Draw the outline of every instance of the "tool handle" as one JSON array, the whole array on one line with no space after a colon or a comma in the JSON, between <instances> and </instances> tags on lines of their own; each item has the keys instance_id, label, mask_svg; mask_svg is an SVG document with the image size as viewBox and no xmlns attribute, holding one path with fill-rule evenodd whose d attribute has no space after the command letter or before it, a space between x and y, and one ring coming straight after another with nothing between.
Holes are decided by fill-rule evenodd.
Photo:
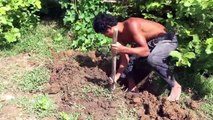
<instances>
[{"instance_id":1,"label":"tool handle","mask_svg":"<svg viewBox=\"0 0 213 120\"><path fill-rule=\"evenodd\" d=\"M116 66L116 54L113 54L112 59L112 76L111 76L114 82L115 82ZM118 31L115 27L113 30L113 39L112 43L115 44L117 41L118 35Z\"/></svg>"}]
</instances>

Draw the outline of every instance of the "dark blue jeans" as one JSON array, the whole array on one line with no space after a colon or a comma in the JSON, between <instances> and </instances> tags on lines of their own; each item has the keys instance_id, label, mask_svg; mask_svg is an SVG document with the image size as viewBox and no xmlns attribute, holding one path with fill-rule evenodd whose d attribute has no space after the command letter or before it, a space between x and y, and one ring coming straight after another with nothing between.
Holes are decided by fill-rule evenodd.
<instances>
[{"instance_id":1,"label":"dark blue jeans","mask_svg":"<svg viewBox=\"0 0 213 120\"><path fill-rule=\"evenodd\" d=\"M177 48L178 44L177 37L173 34L169 33L164 35L163 35L154 39L149 41L148 44L148 45L150 49L150 53L148 57L146 58L147 62L153 69L155 71L171 86L169 87L173 87L175 82L175 79L173 73L170 69L168 63L168 61L169 53ZM134 68L135 67L134 64L140 61L145 59L143 57L143 59L135 57L134 55L130 55L130 61L127 68L126 69L123 74L122 77L131 77L133 76ZM142 65L141 67L143 67ZM138 65L137 66L138 68Z\"/></svg>"}]
</instances>

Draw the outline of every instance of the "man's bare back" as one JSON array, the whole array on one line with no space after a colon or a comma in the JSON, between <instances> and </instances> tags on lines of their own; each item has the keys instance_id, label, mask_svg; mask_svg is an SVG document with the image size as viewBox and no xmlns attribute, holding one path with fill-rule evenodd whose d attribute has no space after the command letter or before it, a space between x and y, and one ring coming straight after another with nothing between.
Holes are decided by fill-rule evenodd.
<instances>
[{"instance_id":1,"label":"man's bare back","mask_svg":"<svg viewBox=\"0 0 213 120\"><path fill-rule=\"evenodd\" d=\"M123 24L124 27L122 32L119 35L119 41L122 43L129 43L134 42L133 34L130 33L133 33L129 30L135 29L136 26L138 30L137 32L136 30L136 34L140 34L144 36L146 41L148 42L150 40L157 37L158 36L162 34L165 34L166 32L166 28L162 25L158 23L151 21L140 18L132 17L122 22L118 23L119 24Z\"/></svg>"}]
</instances>

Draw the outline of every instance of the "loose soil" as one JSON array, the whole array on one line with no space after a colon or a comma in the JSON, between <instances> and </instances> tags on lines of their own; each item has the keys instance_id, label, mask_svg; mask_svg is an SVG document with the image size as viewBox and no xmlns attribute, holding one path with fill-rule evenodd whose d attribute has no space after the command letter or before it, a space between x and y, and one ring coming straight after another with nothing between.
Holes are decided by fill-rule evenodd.
<instances>
[{"instance_id":1,"label":"loose soil","mask_svg":"<svg viewBox=\"0 0 213 120\"><path fill-rule=\"evenodd\" d=\"M52 64L48 66L52 71L50 80L44 92L49 94L56 102L58 106L58 111L62 111L69 114L74 113L80 113L79 119L83 120L88 119L88 116L92 117L95 120L105 120L109 119L112 120L117 119L128 116L129 112L134 109L136 111L133 113L137 118L134 119L149 120L187 120L195 120L196 116L189 111L189 108L182 106L177 102L170 102L165 99L167 98L156 96L152 93L148 92L149 91L146 87L141 91L139 93L127 92L120 85L116 90L112 92L108 92L108 84L107 80L111 69L111 65L110 58L99 56L94 52L84 53L79 52L70 50L58 53L52 51L52 53L54 60ZM145 77L146 74L141 73L142 77ZM127 111L123 112L125 108Z\"/></svg>"}]
</instances>

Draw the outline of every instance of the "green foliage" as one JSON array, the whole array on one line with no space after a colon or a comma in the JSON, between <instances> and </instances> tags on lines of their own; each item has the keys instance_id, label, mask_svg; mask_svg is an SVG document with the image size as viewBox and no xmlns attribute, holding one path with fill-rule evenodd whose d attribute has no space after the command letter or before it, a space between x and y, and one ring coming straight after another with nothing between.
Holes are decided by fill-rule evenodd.
<instances>
[{"instance_id":1,"label":"green foliage","mask_svg":"<svg viewBox=\"0 0 213 120\"><path fill-rule=\"evenodd\" d=\"M60 113L59 120L78 120L80 116L80 113L73 113L69 115L64 112L60 112L59 115Z\"/></svg>"},{"instance_id":2,"label":"green foliage","mask_svg":"<svg viewBox=\"0 0 213 120\"><path fill-rule=\"evenodd\" d=\"M24 91L34 92L38 90L41 90L41 87L43 83L47 82L49 78L48 79L49 75L49 71L45 68L37 68L32 71L26 73L23 77L24 79L20 81L18 81L19 83L20 89Z\"/></svg>"},{"instance_id":3,"label":"green foliage","mask_svg":"<svg viewBox=\"0 0 213 120\"><path fill-rule=\"evenodd\" d=\"M124 101L120 101L119 103L119 107L118 114L116 116L115 120L136 120L139 119L135 116L137 116L136 113L136 109L134 108L128 108L125 103Z\"/></svg>"},{"instance_id":4,"label":"green foliage","mask_svg":"<svg viewBox=\"0 0 213 120\"><path fill-rule=\"evenodd\" d=\"M92 93L96 96L102 96L112 98L112 96L109 90L107 89L102 88L104 87L97 86L93 84L88 84L90 85L85 85L82 90L84 92L82 93L89 94L87 93Z\"/></svg>"},{"instance_id":5,"label":"green foliage","mask_svg":"<svg viewBox=\"0 0 213 120\"><path fill-rule=\"evenodd\" d=\"M34 110L36 114L40 117L43 117L51 115L53 112L54 114L55 108L56 107L51 99L46 95L38 95L40 96L36 96L34 100L35 100L34 103Z\"/></svg>"},{"instance_id":6,"label":"green foliage","mask_svg":"<svg viewBox=\"0 0 213 120\"><path fill-rule=\"evenodd\" d=\"M205 102L201 104L201 109L205 114L206 115L208 116L206 117L213 118L213 112L212 114L213 108L213 96L209 96L211 97L207 97L205 98Z\"/></svg>"},{"instance_id":7,"label":"green foliage","mask_svg":"<svg viewBox=\"0 0 213 120\"><path fill-rule=\"evenodd\" d=\"M64 28L57 28L56 25L58 25L54 22L50 22L50 23L45 22L38 25L33 29L27 30L22 30L22 34L23 33L20 39L20 41L15 44L11 44L8 46L0 46L1 51L0 52L0 56L9 56L16 55L20 53L28 53L37 60L44 62L44 58L46 60L51 58L50 48L51 48L58 52L58 51L62 51L70 49L71 40L69 40L69 36L67 34L67 30Z\"/></svg>"},{"instance_id":8,"label":"green foliage","mask_svg":"<svg viewBox=\"0 0 213 120\"><path fill-rule=\"evenodd\" d=\"M37 23L38 18L39 17L34 14L41 8L41 5L40 0L27 0L29 1L23 0L1 0L0 3L0 45L6 42L10 43L15 41L21 36L20 29L22 27L26 27L30 28L34 26L33 25Z\"/></svg>"},{"instance_id":9,"label":"green foliage","mask_svg":"<svg viewBox=\"0 0 213 120\"><path fill-rule=\"evenodd\" d=\"M13 103L17 104L18 106L23 108L25 111L31 115L36 115L37 118L41 118L53 115L54 111L55 113L56 107L56 106L50 98L46 95L38 95L32 98L24 97L20 97L18 98L13 100Z\"/></svg>"},{"instance_id":10,"label":"green foliage","mask_svg":"<svg viewBox=\"0 0 213 120\"><path fill-rule=\"evenodd\" d=\"M99 12L103 12L107 11L107 7L103 2L102 0L74 0L70 2L69 0L59 0L62 7L62 8L66 9L66 11L64 19L63 19L65 24L72 27L71 28L71 29L75 36L74 35L75 39L72 43L71 46L73 49L79 49L83 51L85 51L96 48L99 48L107 43L109 43L109 39L103 36L104 35L96 34L94 31L92 25L93 19Z\"/></svg>"}]
</instances>

